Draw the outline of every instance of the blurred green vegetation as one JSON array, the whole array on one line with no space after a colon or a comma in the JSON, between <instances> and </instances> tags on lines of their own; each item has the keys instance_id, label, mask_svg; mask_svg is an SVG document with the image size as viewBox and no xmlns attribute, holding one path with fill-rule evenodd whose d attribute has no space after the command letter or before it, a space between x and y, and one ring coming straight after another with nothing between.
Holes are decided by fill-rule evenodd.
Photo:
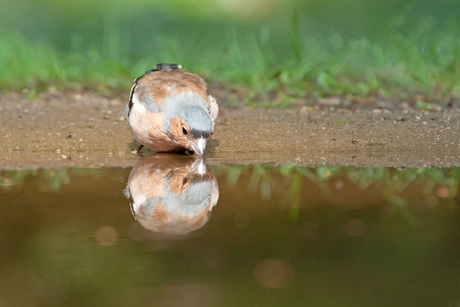
<instances>
[{"instance_id":1,"label":"blurred green vegetation","mask_svg":"<svg viewBox=\"0 0 460 307\"><path fill-rule=\"evenodd\" d=\"M101 0L95 1L20 0L1 3L0 22L0 87L2 92L25 89L40 91L50 87L87 89L105 94L109 91L128 92L133 79L160 62L176 62L214 82L223 83L229 89L242 89L247 100L262 99L273 92L289 102L299 98L349 94L360 95L392 95L403 96L418 92L431 93L444 96L460 95L460 37L459 20L460 3L448 0L434 1L419 0L408 3L395 1L372 2L361 0L335 1L265 0L250 2L240 0L198 1L177 0L168 2L137 0L129 2Z\"/></svg>"}]
</instances>

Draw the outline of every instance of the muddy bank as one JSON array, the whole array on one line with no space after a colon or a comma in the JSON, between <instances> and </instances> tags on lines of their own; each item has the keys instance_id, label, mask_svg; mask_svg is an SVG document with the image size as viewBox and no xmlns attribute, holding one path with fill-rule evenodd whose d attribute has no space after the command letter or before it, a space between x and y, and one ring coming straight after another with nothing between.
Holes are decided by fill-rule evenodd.
<instances>
[{"instance_id":1,"label":"muddy bank","mask_svg":"<svg viewBox=\"0 0 460 307\"><path fill-rule=\"evenodd\" d=\"M207 164L291 163L312 167L320 165L345 165L363 167L460 167L460 110L455 104L451 107L443 106L426 111L418 109L407 104L365 105L347 105L343 107L335 101L329 100L313 102L308 106L298 106L286 109L258 109L226 106L225 98L220 97L221 111L214 137L207 150ZM124 119L123 111L127 96L109 98L99 97L91 93L69 92L65 93L45 93L34 99L30 100L21 95L11 94L0 96L0 170L72 167L132 167L138 158L130 152L135 146Z\"/></svg>"}]
</instances>

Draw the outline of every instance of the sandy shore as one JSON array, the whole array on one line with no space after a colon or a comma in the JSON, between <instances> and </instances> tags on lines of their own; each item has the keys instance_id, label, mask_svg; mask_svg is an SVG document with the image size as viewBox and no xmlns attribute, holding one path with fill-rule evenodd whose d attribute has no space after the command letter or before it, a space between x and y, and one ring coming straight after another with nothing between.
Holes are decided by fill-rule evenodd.
<instances>
[{"instance_id":1,"label":"sandy shore","mask_svg":"<svg viewBox=\"0 0 460 307\"><path fill-rule=\"evenodd\" d=\"M206 160L208 164L293 163L310 167L321 165L345 165L363 167L460 167L460 109L456 106L439 105L431 110L421 110L409 104L396 104L386 103L383 107L379 104L355 103L345 107L337 100L320 100L305 106L301 105L282 109L259 109L247 107L226 107L225 98L217 96L221 109L218 126L207 150ZM32 100L18 94L0 95L0 170L75 167L132 167L139 158L130 152L135 146L122 113L128 96L108 98L84 92L47 92Z\"/></svg>"}]
</instances>

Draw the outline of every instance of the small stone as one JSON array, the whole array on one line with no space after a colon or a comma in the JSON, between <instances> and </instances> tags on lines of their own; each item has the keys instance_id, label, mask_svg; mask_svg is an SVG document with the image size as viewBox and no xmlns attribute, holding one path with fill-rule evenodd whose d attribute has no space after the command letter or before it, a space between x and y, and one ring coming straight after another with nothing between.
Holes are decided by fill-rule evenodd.
<instances>
[{"instance_id":1,"label":"small stone","mask_svg":"<svg viewBox=\"0 0 460 307\"><path fill-rule=\"evenodd\" d=\"M317 99L316 102L317 103L321 105L332 106L339 106L341 102L341 99L337 98L324 98L320 99Z\"/></svg>"}]
</instances>

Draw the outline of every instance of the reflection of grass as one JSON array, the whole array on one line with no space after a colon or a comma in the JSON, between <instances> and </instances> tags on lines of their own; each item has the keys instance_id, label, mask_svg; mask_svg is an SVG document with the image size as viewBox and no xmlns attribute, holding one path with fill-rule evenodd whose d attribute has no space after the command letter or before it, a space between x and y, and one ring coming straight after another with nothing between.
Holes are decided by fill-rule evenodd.
<instances>
[{"instance_id":1,"label":"reflection of grass","mask_svg":"<svg viewBox=\"0 0 460 307\"><path fill-rule=\"evenodd\" d=\"M298 219L300 205L303 180L311 181L327 195L331 193L328 184L339 178L344 178L363 189L373 185L377 188L382 198L393 205L393 209L410 223L415 225L419 222L409 209L407 200L400 194L412 183L420 183L424 186L419 194L428 197L436 194L435 189L439 187L447 187L449 195L443 195L452 205L456 206L454 199L457 194L460 180L460 168L445 169L422 168L401 170L386 168L357 168L330 166L322 166L315 169L307 169L294 165L287 165L277 166L230 166L226 167L220 166L213 167L217 174L227 174L229 184L236 186L238 179L243 172L250 172L250 182L248 188L249 192L254 192L258 186L263 199L270 199L270 191L277 183L273 177L281 174L289 183L285 198L285 204L289 206L291 218Z\"/></svg>"},{"instance_id":2,"label":"reflection of grass","mask_svg":"<svg viewBox=\"0 0 460 307\"><path fill-rule=\"evenodd\" d=\"M36 175L38 171L34 170L27 170L23 171L17 171L0 173L0 188L3 190L10 190L16 187L22 187L25 181L27 176L32 175Z\"/></svg>"},{"instance_id":3,"label":"reflection of grass","mask_svg":"<svg viewBox=\"0 0 460 307\"><path fill-rule=\"evenodd\" d=\"M288 206L291 218L298 219L302 201L302 190L304 181L308 181L314 184L326 195L331 195L330 185L337 179L344 178L363 189L372 185L376 187L380 194L381 198L392 204L394 212L399 214L414 226L419 222L409 209L407 200L401 195L410 184L419 182L422 186L419 194L427 198L433 196L439 187L446 187L449 193L441 196L456 207L454 199L457 194L460 181L460 168L444 169L421 168L401 170L386 168L357 168L334 166L323 166L313 169L307 169L293 164L277 165L252 165L212 166L216 175L225 175L227 179L226 184L232 187L236 186L242 174L249 174L247 188L250 193L260 192L262 199L266 200L270 199L273 192L280 183L275 177L281 175L288 184L285 189L283 205ZM71 174L88 175L100 173L103 169L63 169L38 171L34 170L0 172L0 189L7 191L21 188L28 176L38 176L40 184L45 190L56 192L65 184L69 184Z\"/></svg>"},{"instance_id":4,"label":"reflection of grass","mask_svg":"<svg viewBox=\"0 0 460 307\"><path fill-rule=\"evenodd\" d=\"M74 169L62 168L57 170L52 169L40 171L34 170L12 171L6 171L0 172L0 189L6 191L21 189L28 177L39 177L40 186L45 190L48 191L58 192L62 185L70 183L70 176L72 173L82 175L98 174L102 169L94 169L76 168Z\"/></svg>"}]
</instances>

